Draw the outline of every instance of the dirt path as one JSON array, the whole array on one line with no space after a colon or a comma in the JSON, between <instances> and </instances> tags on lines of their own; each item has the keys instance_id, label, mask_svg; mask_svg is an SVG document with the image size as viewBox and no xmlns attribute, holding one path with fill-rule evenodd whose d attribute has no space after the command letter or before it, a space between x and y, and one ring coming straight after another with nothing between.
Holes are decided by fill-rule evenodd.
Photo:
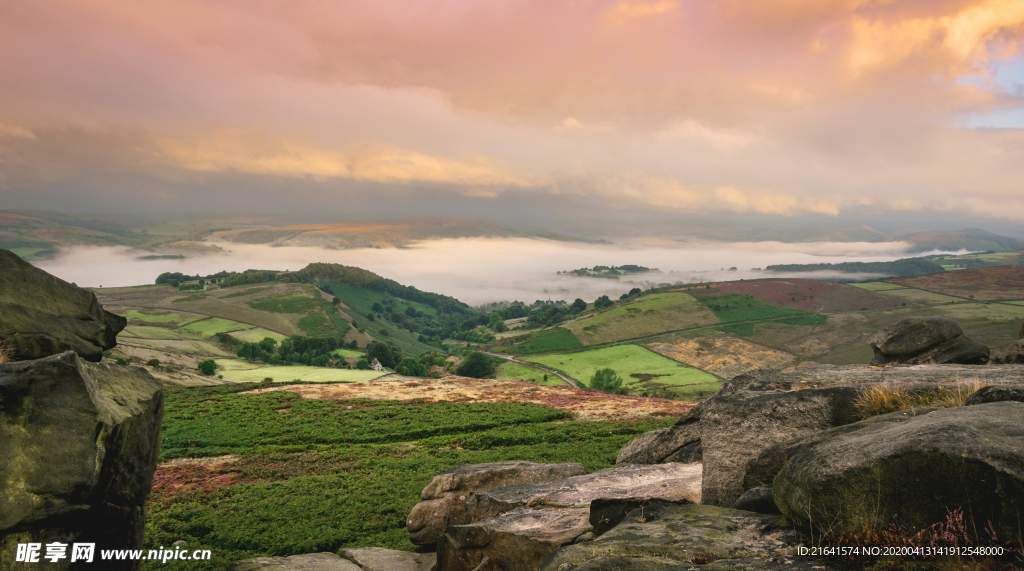
<instances>
[{"instance_id":1,"label":"dirt path","mask_svg":"<svg viewBox=\"0 0 1024 571\"><path fill-rule=\"evenodd\" d=\"M550 368L544 367L538 364L519 360L514 357L515 356L489 352L483 352L487 355L504 359L517 364L533 368L556 376L562 380L567 384L575 388L580 388L576 381L570 377Z\"/></svg>"}]
</instances>

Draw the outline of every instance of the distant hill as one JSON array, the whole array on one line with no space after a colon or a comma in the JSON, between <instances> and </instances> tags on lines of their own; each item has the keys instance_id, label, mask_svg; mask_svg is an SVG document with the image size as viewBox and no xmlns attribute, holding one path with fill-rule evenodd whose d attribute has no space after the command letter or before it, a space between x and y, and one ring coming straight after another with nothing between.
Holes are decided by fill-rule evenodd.
<instances>
[{"instance_id":1,"label":"distant hill","mask_svg":"<svg viewBox=\"0 0 1024 571\"><path fill-rule=\"evenodd\" d=\"M957 231L933 231L917 232L899 236L895 239L911 242L914 246L913 251L929 251L933 250L948 251L955 251L959 250L1003 252L1018 250L1024 248L1024 241L992 233L979 229L965 229Z\"/></svg>"},{"instance_id":2,"label":"distant hill","mask_svg":"<svg viewBox=\"0 0 1024 571\"><path fill-rule=\"evenodd\" d=\"M573 237L553 231L531 229L484 219L433 217L409 217L399 219L337 224L311 224L279 226L256 229L244 229L215 232L211 238L246 244L270 244L280 246L304 246L338 248L381 247L401 247L416 241L447 238L494 237L517 237L540 238L559 241L599 242L595 240Z\"/></svg>"}]
</instances>

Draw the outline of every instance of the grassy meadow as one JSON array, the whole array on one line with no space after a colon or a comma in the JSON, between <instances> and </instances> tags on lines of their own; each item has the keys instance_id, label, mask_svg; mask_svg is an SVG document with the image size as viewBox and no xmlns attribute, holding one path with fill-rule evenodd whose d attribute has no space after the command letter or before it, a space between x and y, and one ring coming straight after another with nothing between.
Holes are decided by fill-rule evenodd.
<instances>
[{"instance_id":1,"label":"grassy meadow","mask_svg":"<svg viewBox=\"0 0 1024 571\"><path fill-rule=\"evenodd\" d=\"M530 404L431 404L378 401L322 401L301 399L293 393L237 394L257 384L167 389L162 460L237 454L236 462L206 466L187 464L160 466L155 477L154 490L147 503L146 549L185 540L191 549L211 549L215 558L208 562L144 562L143 569L222 570L230 561L261 555L286 555L373 546L412 551L404 519L419 498L420 491L434 475L459 465L517 459L541 462L581 462L589 472L611 466L620 447L634 435L670 425L675 418L614 422L570 421L563 411Z\"/></svg>"},{"instance_id":2,"label":"grassy meadow","mask_svg":"<svg viewBox=\"0 0 1024 571\"><path fill-rule=\"evenodd\" d=\"M669 391L678 398L686 400L698 400L716 391L722 382L718 377L668 358L636 345L620 345L611 347L558 355L549 355L526 357L522 359L558 370L587 385L597 369L613 368L624 381L623 386L629 389L632 394L663 390Z\"/></svg>"},{"instance_id":3,"label":"grassy meadow","mask_svg":"<svg viewBox=\"0 0 1024 571\"><path fill-rule=\"evenodd\" d=\"M524 381L542 385L560 386L564 386L566 383L554 375L547 374L540 370L527 366L515 363L508 362L498 366L493 378L504 380L513 380Z\"/></svg>"}]
</instances>

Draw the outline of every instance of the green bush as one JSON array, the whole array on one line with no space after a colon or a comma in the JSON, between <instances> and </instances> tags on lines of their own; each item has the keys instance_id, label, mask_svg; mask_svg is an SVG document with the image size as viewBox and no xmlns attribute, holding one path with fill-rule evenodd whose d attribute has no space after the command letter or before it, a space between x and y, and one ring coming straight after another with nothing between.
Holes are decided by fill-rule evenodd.
<instances>
[{"instance_id":1,"label":"green bush","mask_svg":"<svg viewBox=\"0 0 1024 571\"><path fill-rule=\"evenodd\" d=\"M600 391L613 394L626 394L626 390L622 388L623 380L612 368L604 368L596 371L589 381L589 388Z\"/></svg>"},{"instance_id":2,"label":"green bush","mask_svg":"<svg viewBox=\"0 0 1024 571\"><path fill-rule=\"evenodd\" d=\"M210 376L214 374L216 369L216 365L213 359L207 358L198 363L198 369L203 375Z\"/></svg>"}]
</instances>

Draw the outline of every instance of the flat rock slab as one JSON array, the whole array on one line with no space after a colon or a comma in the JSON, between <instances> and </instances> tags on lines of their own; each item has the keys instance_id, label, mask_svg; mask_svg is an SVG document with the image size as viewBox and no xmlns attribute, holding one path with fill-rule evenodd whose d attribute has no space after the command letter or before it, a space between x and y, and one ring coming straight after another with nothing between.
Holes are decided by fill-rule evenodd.
<instances>
[{"instance_id":1,"label":"flat rock slab","mask_svg":"<svg viewBox=\"0 0 1024 571\"><path fill-rule=\"evenodd\" d=\"M485 518L467 516L465 504L471 492L500 486L537 484L585 474L583 465L576 463L549 464L520 461L501 462L459 466L434 477L423 490L421 494L422 501L414 506L406 520L411 542L417 545L434 544L448 526L468 523Z\"/></svg>"},{"instance_id":2,"label":"flat rock slab","mask_svg":"<svg viewBox=\"0 0 1024 571\"><path fill-rule=\"evenodd\" d=\"M228 566L228 571L364 571L359 566L333 553L318 553L312 554L297 555L288 557L261 557L235 562Z\"/></svg>"},{"instance_id":3,"label":"flat rock slab","mask_svg":"<svg viewBox=\"0 0 1024 571\"><path fill-rule=\"evenodd\" d=\"M549 505L566 506L585 505L598 498L623 498L644 497L680 500L684 499L695 503L700 501L702 469L700 464L687 464L669 463L650 465L624 465L543 484L507 486L474 492L466 502L467 515L473 522L493 517L525 505Z\"/></svg>"},{"instance_id":4,"label":"flat rock slab","mask_svg":"<svg viewBox=\"0 0 1024 571\"><path fill-rule=\"evenodd\" d=\"M619 525L592 541L559 548L542 566L540 571L566 571L628 569L672 570L689 568L699 558L711 557L716 567L702 565L697 569L752 569L815 568L809 567L782 566L782 561L801 563L799 559L790 556L805 539L796 532L780 525L781 518L725 508L692 504L656 504L645 509L642 514L639 509L629 513ZM777 565L764 558L784 556Z\"/></svg>"},{"instance_id":5,"label":"flat rock slab","mask_svg":"<svg viewBox=\"0 0 1024 571\"><path fill-rule=\"evenodd\" d=\"M421 498L425 500L441 497L444 493L456 491L472 491L509 485L542 483L585 474L585 469L582 464L576 463L545 464L522 461L500 462L458 466L434 477L422 491Z\"/></svg>"},{"instance_id":6,"label":"flat rock slab","mask_svg":"<svg viewBox=\"0 0 1024 571\"><path fill-rule=\"evenodd\" d=\"M364 571L431 571L435 564L437 558L435 553L416 553L373 547L368 548L342 549L338 554L343 558L355 563Z\"/></svg>"},{"instance_id":7,"label":"flat rock slab","mask_svg":"<svg viewBox=\"0 0 1024 571\"><path fill-rule=\"evenodd\" d=\"M511 571L536 571L545 559L560 546L571 542L591 529L589 521L589 509L584 507L540 509L522 507L496 517L465 525L448 527L438 542L438 568L447 571L472 571L476 570Z\"/></svg>"}]
</instances>

